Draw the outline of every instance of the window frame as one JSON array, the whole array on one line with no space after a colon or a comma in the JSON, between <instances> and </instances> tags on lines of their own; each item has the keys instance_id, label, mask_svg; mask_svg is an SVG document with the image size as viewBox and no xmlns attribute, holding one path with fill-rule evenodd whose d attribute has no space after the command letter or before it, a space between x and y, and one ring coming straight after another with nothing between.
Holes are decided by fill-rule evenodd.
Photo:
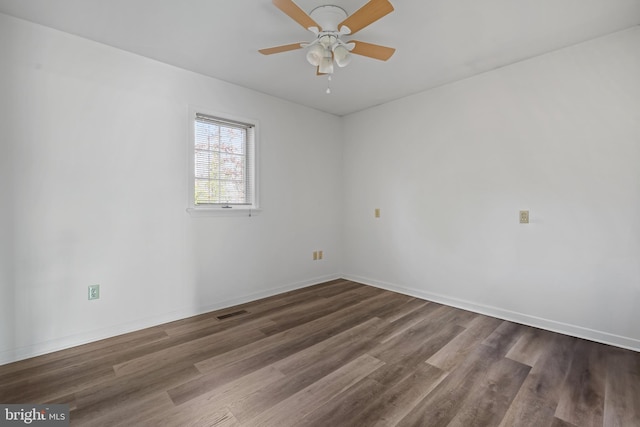
<instances>
[{"instance_id":1,"label":"window frame","mask_svg":"<svg viewBox=\"0 0 640 427\"><path fill-rule=\"evenodd\" d=\"M217 112L202 108L190 106L188 114L188 128L189 126L187 149L188 169L187 212L193 216L251 216L260 212L258 200L259 190L258 167L259 125L257 120L224 113ZM198 116L210 117L214 120L251 127L253 131L247 136L253 140L247 140L245 148L249 161L247 168L251 171L249 185L253 190L248 204L235 204L231 203L226 207L222 204L195 204L195 125Z\"/></svg>"}]
</instances>

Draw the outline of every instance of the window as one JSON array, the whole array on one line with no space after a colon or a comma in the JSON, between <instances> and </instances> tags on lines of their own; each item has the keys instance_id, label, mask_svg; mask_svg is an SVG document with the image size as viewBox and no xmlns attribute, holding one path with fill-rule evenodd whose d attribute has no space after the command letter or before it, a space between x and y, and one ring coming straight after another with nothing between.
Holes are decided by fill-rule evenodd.
<instances>
[{"instance_id":1,"label":"window","mask_svg":"<svg viewBox=\"0 0 640 427\"><path fill-rule=\"evenodd\" d=\"M191 181L190 210L217 211L223 210L227 211L257 209L255 173L255 124L197 113L191 115L193 119L192 147L191 154L193 163Z\"/></svg>"}]
</instances>

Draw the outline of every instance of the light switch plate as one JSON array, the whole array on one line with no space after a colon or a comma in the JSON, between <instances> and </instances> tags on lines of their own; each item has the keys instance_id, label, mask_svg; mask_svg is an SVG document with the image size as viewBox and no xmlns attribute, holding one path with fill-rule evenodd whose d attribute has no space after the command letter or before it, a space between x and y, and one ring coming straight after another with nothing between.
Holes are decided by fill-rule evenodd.
<instances>
[{"instance_id":1,"label":"light switch plate","mask_svg":"<svg viewBox=\"0 0 640 427\"><path fill-rule=\"evenodd\" d=\"M99 299L100 297L100 285L91 285L89 286L88 287L88 299L91 300Z\"/></svg>"}]
</instances>

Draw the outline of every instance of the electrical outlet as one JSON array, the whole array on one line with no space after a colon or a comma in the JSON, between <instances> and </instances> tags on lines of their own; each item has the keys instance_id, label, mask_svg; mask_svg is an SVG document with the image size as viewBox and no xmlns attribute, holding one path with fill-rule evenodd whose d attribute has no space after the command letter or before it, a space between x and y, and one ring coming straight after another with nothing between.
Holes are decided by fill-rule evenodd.
<instances>
[{"instance_id":1,"label":"electrical outlet","mask_svg":"<svg viewBox=\"0 0 640 427\"><path fill-rule=\"evenodd\" d=\"M521 210L520 213L520 217L519 215L520 220L519 222L523 224L525 224L529 223L529 211L527 210Z\"/></svg>"},{"instance_id":2,"label":"electrical outlet","mask_svg":"<svg viewBox=\"0 0 640 427\"><path fill-rule=\"evenodd\" d=\"M92 300L99 299L100 297L100 285L91 285L89 286L88 287L88 300Z\"/></svg>"},{"instance_id":3,"label":"electrical outlet","mask_svg":"<svg viewBox=\"0 0 640 427\"><path fill-rule=\"evenodd\" d=\"M313 253L313 260L318 260L318 253L319 252L315 251Z\"/></svg>"},{"instance_id":4,"label":"electrical outlet","mask_svg":"<svg viewBox=\"0 0 640 427\"><path fill-rule=\"evenodd\" d=\"M380 218L380 208L376 208L374 212L375 219L376 218Z\"/></svg>"},{"instance_id":5,"label":"electrical outlet","mask_svg":"<svg viewBox=\"0 0 640 427\"><path fill-rule=\"evenodd\" d=\"M321 260L323 259L323 251L321 250L319 251L318 252L318 259Z\"/></svg>"}]
</instances>

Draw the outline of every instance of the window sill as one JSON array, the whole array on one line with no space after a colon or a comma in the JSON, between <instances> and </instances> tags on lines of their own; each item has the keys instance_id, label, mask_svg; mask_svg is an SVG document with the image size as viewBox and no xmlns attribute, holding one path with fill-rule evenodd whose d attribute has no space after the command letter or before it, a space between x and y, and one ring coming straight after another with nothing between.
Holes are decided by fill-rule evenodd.
<instances>
[{"instance_id":1,"label":"window sill","mask_svg":"<svg viewBox=\"0 0 640 427\"><path fill-rule=\"evenodd\" d=\"M256 208L240 207L227 208L213 207L209 207L207 208L187 208L186 210L189 215L193 217L232 217L245 216L249 217L257 215L262 211Z\"/></svg>"}]
</instances>

